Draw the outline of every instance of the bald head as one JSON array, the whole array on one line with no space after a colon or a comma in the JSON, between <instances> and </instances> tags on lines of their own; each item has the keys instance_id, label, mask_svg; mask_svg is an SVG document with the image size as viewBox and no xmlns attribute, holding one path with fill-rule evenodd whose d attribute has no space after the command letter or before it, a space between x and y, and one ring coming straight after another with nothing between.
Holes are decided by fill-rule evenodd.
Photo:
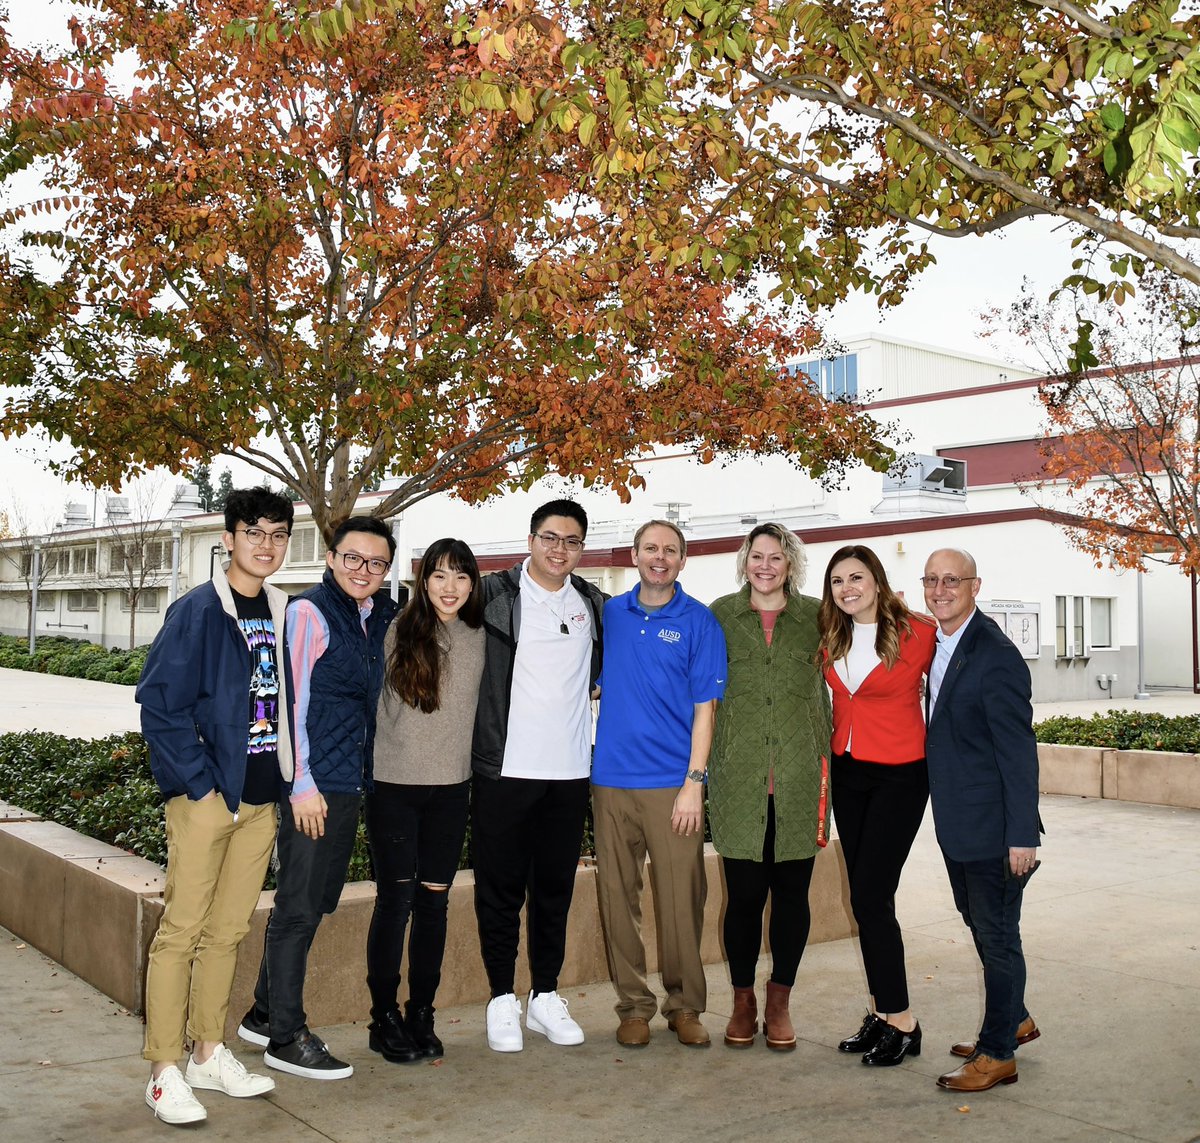
<instances>
[{"instance_id":1,"label":"bald head","mask_svg":"<svg viewBox=\"0 0 1200 1143\"><path fill-rule=\"evenodd\" d=\"M981 586L974 558L963 549L943 548L932 553L926 562L923 579L924 595L927 608L936 619L943 634L951 635L968 620L975 606L975 599Z\"/></svg>"}]
</instances>

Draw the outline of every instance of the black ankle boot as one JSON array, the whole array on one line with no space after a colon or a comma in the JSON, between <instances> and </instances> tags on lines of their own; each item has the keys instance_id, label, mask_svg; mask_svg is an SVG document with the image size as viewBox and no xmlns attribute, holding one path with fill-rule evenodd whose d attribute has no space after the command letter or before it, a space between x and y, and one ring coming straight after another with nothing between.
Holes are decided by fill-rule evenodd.
<instances>
[{"instance_id":1,"label":"black ankle boot","mask_svg":"<svg viewBox=\"0 0 1200 1143\"><path fill-rule=\"evenodd\" d=\"M423 1056L429 1058L444 1056L444 1047L434 1030L434 1008L429 1005L416 1006L410 1001L405 1004L406 1027L411 1039Z\"/></svg>"},{"instance_id":2,"label":"black ankle boot","mask_svg":"<svg viewBox=\"0 0 1200 1143\"><path fill-rule=\"evenodd\" d=\"M398 1009L391 1009L369 1025L369 1046L372 1051L379 1052L389 1062L406 1063L413 1062L422 1058L423 1053L414 1043L408 1032Z\"/></svg>"},{"instance_id":3,"label":"black ankle boot","mask_svg":"<svg viewBox=\"0 0 1200 1143\"><path fill-rule=\"evenodd\" d=\"M859 1031L838 1044L838 1050L847 1053L863 1053L873 1048L882 1036L887 1027L886 1023L873 1013L868 1012Z\"/></svg>"},{"instance_id":4,"label":"black ankle boot","mask_svg":"<svg viewBox=\"0 0 1200 1143\"><path fill-rule=\"evenodd\" d=\"M911 1032L904 1032L894 1026L885 1024L883 1032L877 1043L862 1056L863 1065L880 1066L894 1066L900 1064L907 1054L916 1057L920 1055L922 1033L918 1022Z\"/></svg>"}]
</instances>

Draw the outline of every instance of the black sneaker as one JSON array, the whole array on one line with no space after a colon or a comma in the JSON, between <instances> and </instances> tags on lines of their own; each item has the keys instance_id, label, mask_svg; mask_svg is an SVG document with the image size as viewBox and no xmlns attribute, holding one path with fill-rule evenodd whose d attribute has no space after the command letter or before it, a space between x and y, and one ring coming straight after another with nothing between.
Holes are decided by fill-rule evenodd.
<instances>
[{"instance_id":1,"label":"black sneaker","mask_svg":"<svg viewBox=\"0 0 1200 1143\"><path fill-rule=\"evenodd\" d=\"M268 1066L299 1077L320 1080L335 1080L353 1076L353 1067L333 1057L322 1040L304 1027L295 1040L286 1044L280 1044L274 1041L269 1042L263 1058Z\"/></svg>"},{"instance_id":2,"label":"black sneaker","mask_svg":"<svg viewBox=\"0 0 1200 1143\"><path fill-rule=\"evenodd\" d=\"M265 1048L270 1042L268 1015L259 1011L256 1006L252 1006L243 1018L237 1030L238 1037L244 1041Z\"/></svg>"}]
</instances>

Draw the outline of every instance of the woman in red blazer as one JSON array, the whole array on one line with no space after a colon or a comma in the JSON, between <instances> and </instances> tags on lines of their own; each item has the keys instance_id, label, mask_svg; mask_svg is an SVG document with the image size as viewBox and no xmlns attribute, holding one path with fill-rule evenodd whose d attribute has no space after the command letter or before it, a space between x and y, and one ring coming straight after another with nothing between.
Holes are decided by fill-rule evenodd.
<instances>
[{"instance_id":1,"label":"woman in red blazer","mask_svg":"<svg viewBox=\"0 0 1200 1143\"><path fill-rule=\"evenodd\" d=\"M831 777L832 807L848 872L851 899L872 1002L861 1029L838 1045L841 1051L861 1053L865 1065L892 1066L920 1053L921 1030L909 1006L902 937L895 915L894 899L901 871L923 817L928 795L922 684L934 654L936 625L925 616L912 614L890 586L880 560L870 548L852 544L835 552L826 570L819 618L824 674L834 696Z\"/></svg>"}]
</instances>

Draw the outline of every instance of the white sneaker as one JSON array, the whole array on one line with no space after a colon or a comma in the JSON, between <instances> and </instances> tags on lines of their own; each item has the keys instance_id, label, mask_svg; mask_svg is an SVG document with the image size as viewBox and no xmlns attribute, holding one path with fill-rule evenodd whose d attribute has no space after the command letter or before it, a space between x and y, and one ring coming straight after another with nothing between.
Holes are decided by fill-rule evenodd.
<instances>
[{"instance_id":1,"label":"white sneaker","mask_svg":"<svg viewBox=\"0 0 1200 1143\"><path fill-rule=\"evenodd\" d=\"M515 995L510 993L492 999L488 1004L486 1016L488 1045L492 1050L500 1052L520 1052L523 1048L523 1037L520 1025L521 1005Z\"/></svg>"},{"instance_id":2,"label":"white sneaker","mask_svg":"<svg viewBox=\"0 0 1200 1143\"><path fill-rule=\"evenodd\" d=\"M569 1015L567 1002L555 991L535 995L531 992L528 1002L526 1021L527 1029L544 1035L554 1044L565 1046L579 1045L584 1042L584 1033L576 1021Z\"/></svg>"},{"instance_id":3,"label":"white sneaker","mask_svg":"<svg viewBox=\"0 0 1200 1143\"><path fill-rule=\"evenodd\" d=\"M178 1125L199 1122L207 1119L207 1111L196 1098L177 1066L171 1065L156 1078L152 1076L147 1085L145 1093L145 1102L154 1112L156 1117L165 1123Z\"/></svg>"},{"instance_id":4,"label":"white sneaker","mask_svg":"<svg viewBox=\"0 0 1200 1143\"><path fill-rule=\"evenodd\" d=\"M270 1077L249 1072L225 1044L219 1044L205 1064L197 1063L193 1056L189 1058L186 1068L186 1081L193 1088L216 1090L236 1098L244 1098L267 1094L275 1089L275 1081Z\"/></svg>"}]
</instances>

